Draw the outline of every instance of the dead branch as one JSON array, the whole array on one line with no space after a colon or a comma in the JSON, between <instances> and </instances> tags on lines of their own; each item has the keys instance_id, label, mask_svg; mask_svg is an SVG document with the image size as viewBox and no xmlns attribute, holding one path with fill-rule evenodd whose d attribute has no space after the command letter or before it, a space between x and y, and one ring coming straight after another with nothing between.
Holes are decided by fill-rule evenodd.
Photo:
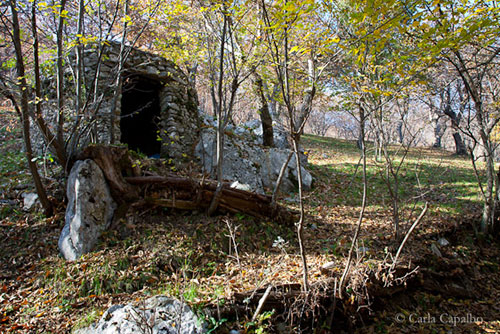
<instances>
[{"instance_id":1,"label":"dead branch","mask_svg":"<svg viewBox=\"0 0 500 334\"><path fill-rule=\"evenodd\" d=\"M424 208L419 216L412 225L406 234L406 235L401 243L400 247L399 247L393 262L390 269L392 271L394 268L396 264L400 254L405 244L412 232L420 222L425 215L427 211L428 207L428 202L426 202Z\"/></svg>"},{"instance_id":2,"label":"dead branch","mask_svg":"<svg viewBox=\"0 0 500 334\"><path fill-rule=\"evenodd\" d=\"M254 314L253 313L252 321L255 321L260 313L262 309L262 308L270 294L272 287L272 285L269 285L264 293L262 297L259 301L257 308Z\"/></svg>"}]
</instances>

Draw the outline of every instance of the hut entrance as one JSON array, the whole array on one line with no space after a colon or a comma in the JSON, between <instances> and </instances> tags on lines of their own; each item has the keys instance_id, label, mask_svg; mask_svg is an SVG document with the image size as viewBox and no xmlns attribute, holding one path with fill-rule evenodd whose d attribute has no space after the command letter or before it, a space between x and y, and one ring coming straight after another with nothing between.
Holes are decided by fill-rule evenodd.
<instances>
[{"instance_id":1,"label":"hut entrance","mask_svg":"<svg viewBox=\"0 0 500 334\"><path fill-rule=\"evenodd\" d=\"M157 81L142 76L129 74L124 76L122 92L120 125L121 133L121 142L128 144L129 149L135 150L150 156L159 156L161 148L161 142L157 140L159 136L160 105L159 94L161 84Z\"/></svg>"}]
</instances>

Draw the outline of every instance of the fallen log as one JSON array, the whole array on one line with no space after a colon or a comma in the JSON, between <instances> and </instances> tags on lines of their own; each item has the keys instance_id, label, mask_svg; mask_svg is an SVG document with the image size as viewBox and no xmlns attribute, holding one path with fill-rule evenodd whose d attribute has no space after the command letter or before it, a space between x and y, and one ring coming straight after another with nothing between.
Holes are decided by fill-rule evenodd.
<instances>
[{"instance_id":1,"label":"fallen log","mask_svg":"<svg viewBox=\"0 0 500 334\"><path fill-rule=\"evenodd\" d=\"M142 171L131 159L125 147L115 146L96 145L87 147L77 158L78 160L91 159L101 168L110 187L113 198L120 204L131 204L138 205L145 204L185 210L207 210L216 192L218 182L211 180L199 179L172 174L167 176L153 175L144 176ZM272 197L229 187L231 183L223 183L217 209L219 212L242 213L263 219L271 219L290 224L294 219L294 214L289 210L281 206L272 203Z\"/></svg>"},{"instance_id":2,"label":"fallen log","mask_svg":"<svg viewBox=\"0 0 500 334\"><path fill-rule=\"evenodd\" d=\"M138 177L126 177L124 178L129 184L142 186L144 202L150 204L180 209L208 209L217 188L217 182L210 180L199 180L177 176L142 176ZM271 197L264 195L237 189L231 188L229 183L224 183L221 192L219 200L218 210L233 213L242 213L263 219L273 219L282 222L291 223L294 217L292 212L278 205L273 205Z\"/></svg>"}]
</instances>

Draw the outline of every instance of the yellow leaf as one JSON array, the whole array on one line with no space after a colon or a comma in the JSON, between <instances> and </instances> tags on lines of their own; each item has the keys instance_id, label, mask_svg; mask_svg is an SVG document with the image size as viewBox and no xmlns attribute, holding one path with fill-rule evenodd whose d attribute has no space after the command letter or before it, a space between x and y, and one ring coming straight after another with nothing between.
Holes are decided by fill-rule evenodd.
<instances>
[{"instance_id":1,"label":"yellow leaf","mask_svg":"<svg viewBox=\"0 0 500 334\"><path fill-rule=\"evenodd\" d=\"M291 12L296 11L296 7L294 3L292 2L287 2L285 6L284 5L284 10L287 11Z\"/></svg>"}]
</instances>

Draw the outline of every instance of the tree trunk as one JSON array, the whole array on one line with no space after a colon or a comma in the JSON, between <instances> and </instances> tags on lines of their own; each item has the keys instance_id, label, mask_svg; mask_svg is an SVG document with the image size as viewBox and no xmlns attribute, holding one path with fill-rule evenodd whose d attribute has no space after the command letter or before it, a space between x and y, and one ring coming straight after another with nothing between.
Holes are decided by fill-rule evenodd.
<instances>
[{"instance_id":1,"label":"tree trunk","mask_svg":"<svg viewBox=\"0 0 500 334\"><path fill-rule=\"evenodd\" d=\"M21 34L19 25L19 21L17 13L17 5L15 0L11 0L10 4L12 15L12 21L13 31L12 38L16 55L16 74L19 79L20 107L21 120L23 129L23 135L25 146L28 165L31 172L37 193L46 215L52 214L52 203L49 201L35 162L33 156L30 133L30 124L28 100L28 86L26 80L24 63L21 42ZM14 99L12 99L16 108L18 108Z\"/></svg>"},{"instance_id":2,"label":"tree trunk","mask_svg":"<svg viewBox=\"0 0 500 334\"><path fill-rule=\"evenodd\" d=\"M357 145L358 149L362 150L364 146L364 141L365 131L366 121L365 112L363 107L360 103L359 106L359 132L358 136Z\"/></svg>"},{"instance_id":3,"label":"tree trunk","mask_svg":"<svg viewBox=\"0 0 500 334\"><path fill-rule=\"evenodd\" d=\"M315 66L313 56L308 60L308 73L310 84L308 88L305 91L302 103L300 107L299 114L296 122L295 123L295 133L296 131L300 137L303 133L303 130L308 117L311 113L312 106L312 102L314 98L316 92L316 88L314 84L315 80Z\"/></svg>"},{"instance_id":4,"label":"tree trunk","mask_svg":"<svg viewBox=\"0 0 500 334\"><path fill-rule=\"evenodd\" d=\"M443 130L443 128L440 122L440 117L436 117L433 119L434 127L434 143L432 147L437 148L442 148L442 138L445 130Z\"/></svg>"},{"instance_id":5,"label":"tree trunk","mask_svg":"<svg viewBox=\"0 0 500 334\"><path fill-rule=\"evenodd\" d=\"M467 151L464 143L460 133L459 127L461 119L461 116L451 109L451 104L449 101L444 111L444 115L445 114L450 118L452 127L454 141L456 150L455 151L457 155L467 155Z\"/></svg>"},{"instance_id":6,"label":"tree trunk","mask_svg":"<svg viewBox=\"0 0 500 334\"><path fill-rule=\"evenodd\" d=\"M114 88L114 94L112 102L110 120L110 144L114 144L120 139L117 138L115 125L117 116L119 117L117 107L119 103L119 97L121 97L123 81L122 73L124 64L126 58L125 53L128 29L128 22L127 18L129 11L129 0L125 0L124 6L124 16L122 37L118 62L117 74L115 83Z\"/></svg>"},{"instance_id":7,"label":"tree trunk","mask_svg":"<svg viewBox=\"0 0 500 334\"><path fill-rule=\"evenodd\" d=\"M263 80L259 74L255 72L254 75L254 88L256 93L258 97L258 113L260 117L262 125L263 135L263 145L267 147L274 147L274 136L273 131L272 118L269 109L269 105L265 97L264 90Z\"/></svg>"},{"instance_id":8,"label":"tree trunk","mask_svg":"<svg viewBox=\"0 0 500 334\"><path fill-rule=\"evenodd\" d=\"M403 122L401 119L398 123L397 127L398 141L401 144L403 144L404 139L403 130Z\"/></svg>"},{"instance_id":9,"label":"tree trunk","mask_svg":"<svg viewBox=\"0 0 500 334\"><path fill-rule=\"evenodd\" d=\"M457 131L453 133L454 142L455 142L456 151L456 155L467 155L467 150L462 138L459 132Z\"/></svg>"},{"instance_id":10,"label":"tree trunk","mask_svg":"<svg viewBox=\"0 0 500 334\"><path fill-rule=\"evenodd\" d=\"M57 73L56 80L57 88L58 120L58 124L56 138L59 143L64 143L64 138L63 134L64 130L64 80L63 57L63 31L65 19L62 13L65 11L65 7L67 0L61 0L59 7L59 20L56 37L57 41Z\"/></svg>"},{"instance_id":11,"label":"tree trunk","mask_svg":"<svg viewBox=\"0 0 500 334\"><path fill-rule=\"evenodd\" d=\"M211 215L215 212L218 206L221 195L223 180L223 169L225 125L226 125L226 117L224 117L223 84L224 70L224 59L226 38L228 22L227 14L223 14L223 24L220 48L219 76L218 81L218 90L217 94L218 100L216 105L214 105L214 113L217 117L216 148L216 178L218 182L218 185L208 209L208 214Z\"/></svg>"}]
</instances>

